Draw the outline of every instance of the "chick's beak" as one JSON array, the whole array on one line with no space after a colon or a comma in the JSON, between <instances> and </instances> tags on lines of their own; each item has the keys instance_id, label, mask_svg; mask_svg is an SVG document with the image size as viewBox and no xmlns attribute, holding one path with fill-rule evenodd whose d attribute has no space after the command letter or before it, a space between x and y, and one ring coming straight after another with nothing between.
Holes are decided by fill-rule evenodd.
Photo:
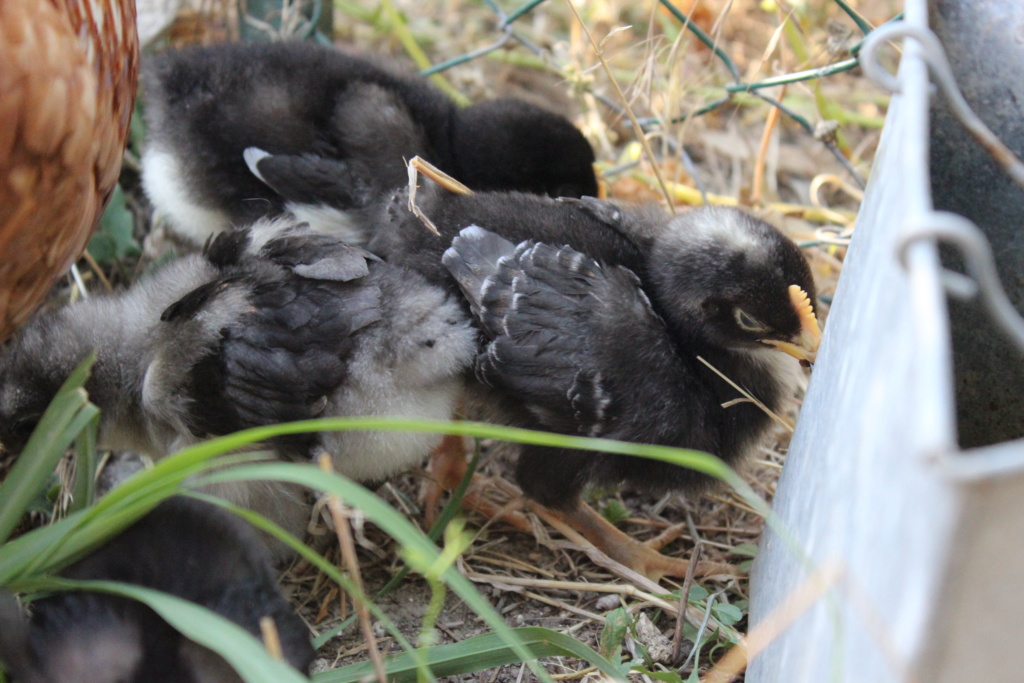
<instances>
[{"instance_id":1,"label":"chick's beak","mask_svg":"<svg viewBox=\"0 0 1024 683\"><path fill-rule=\"evenodd\" d=\"M800 321L800 332L793 341L785 341L766 339L761 342L773 346L779 350L798 359L812 363L816 360L816 356L821 340L821 331L811 303L805 291L797 285L790 285L789 290L790 299Z\"/></svg>"}]
</instances>

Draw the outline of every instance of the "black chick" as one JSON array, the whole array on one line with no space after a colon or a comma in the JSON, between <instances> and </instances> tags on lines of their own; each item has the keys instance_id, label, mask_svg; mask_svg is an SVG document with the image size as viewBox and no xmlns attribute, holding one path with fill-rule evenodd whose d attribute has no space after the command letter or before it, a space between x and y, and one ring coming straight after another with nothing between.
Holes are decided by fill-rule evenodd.
<instances>
[{"instance_id":1,"label":"black chick","mask_svg":"<svg viewBox=\"0 0 1024 683\"><path fill-rule=\"evenodd\" d=\"M515 99L495 100L460 109L425 80L365 58L310 43L232 44L165 52L144 66L148 141L142 161L144 186L154 205L168 216L176 231L200 245L212 233L287 210L318 228L336 232L347 211L364 207L406 182L405 161L418 154L476 190L510 189L568 197L597 194L593 151L581 133L562 117Z\"/></svg>"},{"instance_id":2,"label":"black chick","mask_svg":"<svg viewBox=\"0 0 1024 683\"><path fill-rule=\"evenodd\" d=\"M816 292L809 268L796 245L768 224L734 208L696 208L671 218L654 206L625 210L593 199L566 203L516 193L455 195L427 186L419 193L419 206L442 234L435 238L405 207L403 192L384 210L367 246L389 260L412 266L434 283L460 287L487 339L478 356L469 410L487 419L565 433L692 448L714 453L732 465L757 447L770 428L771 418L750 402L733 403L741 394L696 359L699 355L776 413L793 397L803 377L798 360L812 361L821 335L810 304ZM711 482L702 474L663 463L627 457L523 445L515 475L526 495L562 513L579 529L596 536L614 533L580 503L584 487L628 484L647 491L699 490ZM620 547L597 538L611 555L651 575L680 570L633 548L620 536Z\"/></svg>"},{"instance_id":3,"label":"black chick","mask_svg":"<svg viewBox=\"0 0 1024 683\"><path fill-rule=\"evenodd\" d=\"M267 549L251 526L214 505L189 498L171 498L103 546L60 573L68 579L118 581L161 591L201 605L260 637L260 619L270 616L277 630L286 662L306 673L314 655L308 630L279 590ZM181 635L149 608L133 600L108 594L78 591L57 593L32 602L31 619L23 618L12 595L0 595L0 659L15 683L204 683L242 681L229 664L218 655Z\"/></svg>"},{"instance_id":4,"label":"black chick","mask_svg":"<svg viewBox=\"0 0 1024 683\"><path fill-rule=\"evenodd\" d=\"M63 379L94 348L99 356L86 388L101 410L100 443L112 449L141 451L159 457L206 438L256 426L325 416L391 415L445 419L450 417L465 372L475 353L477 334L456 298L409 269L383 262L365 251L282 219L219 235L203 253L176 261L120 295L89 299L37 318L20 333L0 359L0 444L18 453ZM325 450L332 455L336 470L359 481L377 481L408 467L429 453L440 438L427 434L361 432L283 436L270 444L278 456L303 461ZM303 495L279 484L231 484L218 494L268 515L295 533L303 528L307 513Z\"/></svg>"}]
</instances>

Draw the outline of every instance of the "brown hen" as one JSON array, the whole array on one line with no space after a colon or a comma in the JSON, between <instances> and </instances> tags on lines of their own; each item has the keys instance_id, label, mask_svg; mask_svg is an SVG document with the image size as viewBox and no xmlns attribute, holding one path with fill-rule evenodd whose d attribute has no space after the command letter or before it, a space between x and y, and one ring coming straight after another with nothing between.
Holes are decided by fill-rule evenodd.
<instances>
[{"instance_id":1,"label":"brown hen","mask_svg":"<svg viewBox=\"0 0 1024 683\"><path fill-rule=\"evenodd\" d=\"M0 4L0 341L7 338L34 310L55 282L82 253L118 181L137 84L139 51L134 0L3 0Z\"/></svg>"}]
</instances>

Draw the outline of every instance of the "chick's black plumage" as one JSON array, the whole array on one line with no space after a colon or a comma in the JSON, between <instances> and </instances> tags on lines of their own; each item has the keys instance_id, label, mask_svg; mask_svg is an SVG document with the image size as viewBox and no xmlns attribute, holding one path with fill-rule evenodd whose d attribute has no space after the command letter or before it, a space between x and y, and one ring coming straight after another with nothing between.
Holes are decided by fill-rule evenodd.
<instances>
[{"instance_id":1,"label":"chick's black plumage","mask_svg":"<svg viewBox=\"0 0 1024 683\"><path fill-rule=\"evenodd\" d=\"M654 207L621 208L595 200L561 202L515 193L455 195L426 187L418 197L420 207L442 233L439 240L405 209L402 195L385 208L366 245L390 261L411 265L433 282L461 289L486 337L476 362L475 404L486 418L559 432L701 449L733 463L753 449L767 432L771 418L748 402L721 407L742 396L697 359L701 356L776 412L792 397L803 377L797 360L766 345L787 344L805 348L809 358L818 343L794 304L790 288L794 284L813 298L815 291L810 271L798 248L773 227L737 209L700 208L670 218ZM567 509L577 505L584 486L629 484L646 490L695 489L707 484L707 478L693 471L653 461L524 445L517 466L517 479L527 494L550 507Z\"/></svg>"},{"instance_id":2,"label":"chick's black plumage","mask_svg":"<svg viewBox=\"0 0 1024 683\"><path fill-rule=\"evenodd\" d=\"M347 247L326 236L300 233L275 237L259 252L264 258L249 258L247 252L253 235L250 230L241 230L219 236L206 250L206 259L218 268L218 277L189 292L161 313L161 335L145 382L154 402L187 400L182 419L191 434L201 437L224 434L251 427L316 417L327 408L327 397L348 379L348 363L366 327L380 322L384 314L381 287L371 279L369 264L377 259L361 249ZM276 441L294 457L310 457L317 435L290 435Z\"/></svg>"},{"instance_id":3,"label":"chick's black plumage","mask_svg":"<svg viewBox=\"0 0 1024 683\"><path fill-rule=\"evenodd\" d=\"M211 233L289 209L318 227L337 229L338 212L359 209L377 200L380 194L406 184L405 160L420 155L476 190L513 189L562 196L596 194L592 150L580 132L562 117L515 99L502 99L460 109L425 80L366 58L310 43L272 44L237 44L170 51L143 65L149 142L143 157L143 181L155 206L169 216L177 231L200 243Z\"/></svg>"},{"instance_id":4,"label":"chick's black plumage","mask_svg":"<svg viewBox=\"0 0 1024 683\"><path fill-rule=\"evenodd\" d=\"M203 606L260 637L260 618L270 617L276 626L285 660L300 671L307 671L314 655L307 630L278 589L268 552L251 526L213 505L192 499L176 498L164 502L118 536L60 573L63 577L76 580L119 581L165 592ZM11 595L0 595L0 659L16 683L63 683L70 680L86 683L198 683L242 681L229 664L217 654L184 637L149 608L133 600L113 595L83 591L57 593L32 602L30 619L23 618Z\"/></svg>"},{"instance_id":5,"label":"chick's black plumage","mask_svg":"<svg viewBox=\"0 0 1024 683\"><path fill-rule=\"evenodd\" d=\"M464 374L472 361L477 337L456 298L405 267L386 263L362 250L283 219L257 222L252 228L221 234L202 255L186 256L120 295L94 298L41 317L31 323L0 359L0 443L15 451L65 376L94 348L99 358L86 388L101 411L100 442L108 447L141 451L160 457L203 439L250 427L325 416L384 415L449 418ZM411 465L428 453L439 438L425 434L390 434L374 432L329 432L281 437L270 444L280 457L305 460L324 450L333 455L336 470L359 481L378 481ZM235 502L258 510L295 531L303 527L305 511L301 498L274 484L237 484L218 491Z\"/></svg>"}]
</instances>

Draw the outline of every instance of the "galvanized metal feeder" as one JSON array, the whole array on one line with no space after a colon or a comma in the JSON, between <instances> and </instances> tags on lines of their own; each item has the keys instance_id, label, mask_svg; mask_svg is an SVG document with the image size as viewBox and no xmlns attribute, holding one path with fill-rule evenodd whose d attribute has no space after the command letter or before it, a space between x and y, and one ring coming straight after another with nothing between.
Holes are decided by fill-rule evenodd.
<instances>
[{"instance_id":1,"label":"galvanized metal feeder","mask_svg":"<svg viewBox=\"0 0 1024 683\"><path fill-rule=\"evenodd\" d=\"M943 49L967 104L1019 158L1024 152L1024 2L978 0L907 0L905 22L872 40L863 57L866 70L877 71L874 48L885 38L903 38L899 74L875 78L896 90L866 196L830 314L824 341L775 499L775 510L787 532L770 531L765 535L752 579L751 635L785 629L754 657L745 679L750 683L1024 681L1024 438L1024 326L1017 314L1024 306L1024 191L952 114L941 81ZM987 263L983 235L991 246L995 264ZM814 581L832 575L824 591Z\"/></svg>"}]
</instances>

